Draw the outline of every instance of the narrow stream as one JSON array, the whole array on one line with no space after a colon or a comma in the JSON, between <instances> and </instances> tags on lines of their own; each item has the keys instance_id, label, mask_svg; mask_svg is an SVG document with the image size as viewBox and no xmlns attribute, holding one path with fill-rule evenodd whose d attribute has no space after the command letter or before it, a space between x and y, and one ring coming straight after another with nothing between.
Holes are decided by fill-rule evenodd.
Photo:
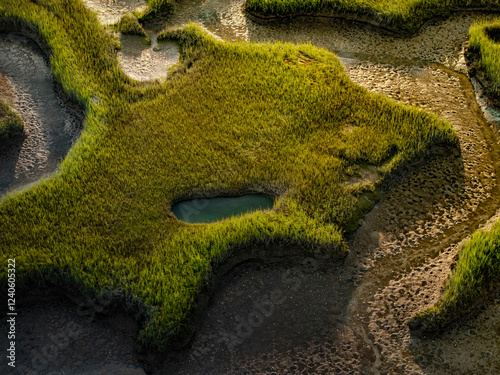
<instances>
[{"instance_id":1,"label":"narrow stream","mask_svg":"<svg viewBox=\"0 0 500 375\"><path fill-rule=\"evenodd\" d=\"M352 80L374 92L380 92L400 102L415 105L434 112L451 122L460 137L461 154L451 155L445 150L395 185L363 220L360 227L349 239L350 254L344 263L333 266L325 264L319 259L286 263L253 263L240 266L225 278L199 322L195 335L186 350L168 353L159 374L323 373L356 374L500 374L500 295L474 318L452 328L441 337L424 339L411 336L406 324L413 314L433 304L440 296L459 242L487 222L500 208L500 187L495 181L500 172L498 134L491 121L496 115L484 117L476 100L476 92L467 77L463 49L470 23L485 15L460 13L446 20L429 24L414 38L403 38L360 23L326 18L314 19L306 18L282 22L260 22L242 14L242 0L202 0L176 3L175 14L165 19L165 25L174 26L193 20L199 22L212 33L227 40L311 42L338 54ZM87 4L110 8L109 14L122 12L123 4L116 6L105 1L85 0ZM101 10L100 20L106 20L106 10ZM108 348L112 352L121 351L120 346Z\"/></svg>"}]
</instances>

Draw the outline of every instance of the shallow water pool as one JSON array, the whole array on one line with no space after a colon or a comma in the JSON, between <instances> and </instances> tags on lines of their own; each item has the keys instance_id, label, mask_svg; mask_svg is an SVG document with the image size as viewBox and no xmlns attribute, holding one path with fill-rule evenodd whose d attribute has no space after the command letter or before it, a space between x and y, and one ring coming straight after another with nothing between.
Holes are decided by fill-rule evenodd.
<instances>
[{"instance_id":1,"label":"shallow water pool","mask_svg":"<svg viewBox=\"0 0 500 375\"><path fill-rule=\"evenodd\" d=\"M206 223L218 221L228 217L235 216L258 210L264 210L272 208L274 201L273 197L263 194L249 194L241 196L230 197L201 198L179 202L172 207L172 211L178 220L190 223Z\"/></svg>"}]
</instances>

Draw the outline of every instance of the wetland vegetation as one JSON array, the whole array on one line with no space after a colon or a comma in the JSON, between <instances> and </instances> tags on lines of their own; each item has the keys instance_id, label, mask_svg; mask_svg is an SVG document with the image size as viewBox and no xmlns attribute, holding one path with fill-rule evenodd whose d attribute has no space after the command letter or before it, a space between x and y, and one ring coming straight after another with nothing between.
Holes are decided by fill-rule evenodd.
<instances>
[{"instance_id":1,"label":"wetland vegetation","mask_svg":"<svg viewBox=\"0 0 500 375\"><path fill-rule=\"evenodd\" d=\"M359 218L373 207L385 182L438 145L457 149L458 138L448 123L420 109L398 104L380 95L372 94L351 82L334 54L308 44L219 42L195 24L163 31L157 41L174 41L180 45L181 60L166 81L136 82L125 75L117 62L114 40L79 0L40 0L36 2L7 0L0 5L2 28L34 33L49 55L55 80L86 111L85 131L60 166L60 173L28 190L8 196L0 203L0 254L3 260L15 256L18 262L18 285L24 292L32 287L55 286L75 295L110 296L137 316L142 324L139 340L144 347L163 350L178 344L189 334L200 305L200 295L210 293L214 279L225 263L254 247L287 248L290 255L311 254L320 249L334 259L346 256L345 233L355 230ZM413 318L412 326L437 331L466 311L498 281L500 224L495 224L490 232L479 231L463 245L453 275L439 303ZM394 1L373 4L360 0L355 2L247 0L247 9L260 14L287 16L308 13L336 12L368 15L383 25L413 32L426 20L459 7L495 5L489 1L476 2ZM189 198L241 194L250 190L277 196L274 209L258 211L208 224L190 225L176 220L171 204ZM480 52L481 63L499 94L496 31L500 24L481 22L470 28L470 47ZM145 33L139 21L172 11L171 2L150 0L146 13L124 16L119 26L122 33ZM364 179L362 171L369 170L374 178Z\"/></svg>"},{"instance_id":2,"label":"wetland vegetation","mask_svg":"<svg viewBox=\"0 0 500 375\"><path fill-rule=\"evenodd\" d=\"M2 258L17 257L19 287L56 285L74 293L119 295L132 311L140 305L145 324L140 334L141 343L157 349L166 349L187 333L197 307L197 299L221 264L244 247L281 243L309 254L320 246L335 259L345 253L342 231L351 228L360 211L369 209L385 178L438 144L456 147L457 139L449 124L419 109L400 105L380 95L371 94L350 81L337 58L331 53L311 45L235 43L219 42L193 24L182 29L168 30L158 37L179 42L182 60L173 76L164 83L141 84L128 79L118 67L112 39L81 2L44 0L37 3L9 0L0 7L1 19L13 29L34 28L51 51L51 63L55 78L86 110L85 132L61 165L59 174L27 191L9 196L0 206L0 222ZM194 226L178 222L170 212L170 202L195 195L207 197L250 190L279 194L275 208L211 224ZM351 185L343 183L360 165L376 166L380 178Z\"/></svg>"},{"instance_id":3,"label":"wetland vegetation","mask_svg":"<svg viewBox=\"0 0 500 375\"><path fill-rule=\"evenodd\" d=\"M414 32L422 26L424 22L434 17L446 15L458 8L498 8L498 2L494 0L451 0L447 1L435 0L384 0L380 1L358 0L247 0L245 6L248 11L265 16L275 16L290 17L307 14L336 15L354 14L358 16L367 16L375 22L387 27Z\"/></svg>"},{"instance_id":4,"label":"wetland vegetation","mask_svg":"<svg viewBox=\"0 0 500 375\"><path fill-rule=\"evenodd\" d=\"M136 35L140 35L144 36L145 32L135 15L129 12L127 14L122 17L120 21L118 26L119 30L122 34Z\"/></svg>"},{"instance_id":5,"label":"wetland vegetation","mask_svg":"<svg viewBox=\"0 0 500 375\"><path fill-rule=\"evenodd\" d=\"M477 53L480 58L480 69L483 69L488 79L488 88L491 94L497 97L500 97L500 46L499 42L500 32L500 19L493 21L478 21L471 26L469 34L469 47L471 51Z\"/></svg>"},{"instance_id":6,"label":"wetland vegetation","mask_svg":"<svg viewBox=\"0 0 500 375\"><path fill-rule=\"evenodd\" d=\"M14 136L22 134L23 130L23 120L11 109L7 103L0 99L0 141L4 141Z\"/></svg>"}]
</instances>

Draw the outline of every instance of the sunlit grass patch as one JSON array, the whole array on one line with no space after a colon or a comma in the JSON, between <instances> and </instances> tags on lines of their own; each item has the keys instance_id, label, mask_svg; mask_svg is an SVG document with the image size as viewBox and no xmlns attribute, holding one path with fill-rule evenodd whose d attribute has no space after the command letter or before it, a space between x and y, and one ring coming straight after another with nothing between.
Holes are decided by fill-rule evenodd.
<instances>
[{"instance_id":1,"label":"sunlit grass patch","mask_svg":"<svg viewBox=\"0 0 500 375\"><path fill-rule=\"evenodd\" d=\"M143 11L138 12L134 12L138 19L142 21L145 20L166 15L172 13L173 9L173 4L171 0L146 0L147 6Z\"/></svg>"},{"instance_id":2,"label":"sunlit grass patch","mask_svg":"<svg viewBox=\"0 0 500 375\"><path fill-rule=\"evenodd\" d=\"M111 38L79 1L38 0L39 5L27 0L7 0L0 10L0 16L18 26L21 21L36 27L52 51L51 67L67 92L81 102L87 114L84 133L62 164L60 174L27 191L7 197L0 205L0 247L2 260L16 256L18 287L57 285L71 293L118 293L130 311L129 301L141 301L145 318L140 336L141 344L163 351L188 333L202 294L211 292L209 288L221 265L250 248L263 248L270 257L277 248L308 256L320 250L334 260L346 254L343 232L353 227L360 211L369 209L383 179L437 144L457 146L457 137L448 123L416 108L399 105L380 95L371 94L350 81L336 55L310 45L237 43L217 41L194 24L161 34L159 40L174 40L180 44L181 62L165 83L152 82L147 85L130 80L119 69ZM185 198L234 194L250 191L267 193L277 197L274 209L231 218L216 223L191 225L177 221L170 209L172 203ZM357 164L377 169L380 178L355 187L344 183Z\"/></svg>"},{"instance_id":3,"label":"sunlit grass patch","mask_svg":"<svg viewBox=\"0 0 500 375\"><path fill-rule=\"evenodd\" d=\"M490 288L496 286L500 280L500 222L497 222L490 231L480 230L465 242L460 250L457 264L443 294L438 302L432 307L416 315L410 322L410 327L421 329L425 331L439 331L468 312L473 311L480 297L486 297Z\"/></svg>"},{"instance_id":4,"label":"sunlit grass patch","mask_svg":"<svg viewBox=\"0 0 500 375\"><path fill-rule=\"evenodd\" d=\"M119 30L122 34L135 35L145 35L145 33L136 16L129 12L123 16L120 20L119 25Z\"/></svg>"}]
</instances>

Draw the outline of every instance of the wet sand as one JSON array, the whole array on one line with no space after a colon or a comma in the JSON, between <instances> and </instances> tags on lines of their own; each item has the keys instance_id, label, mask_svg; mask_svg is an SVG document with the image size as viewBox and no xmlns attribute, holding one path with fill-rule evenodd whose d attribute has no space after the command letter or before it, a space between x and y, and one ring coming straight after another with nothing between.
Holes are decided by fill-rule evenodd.
<instances>
[{"instance_id":1,"label":"wet sand","mask_svg":"<svg viewBox=\"0 0 500 375\"><path fill-rule=\"evenodd\" d=\"M449 120L460 136L461 154L451 155L445 150L394 185L362 221L359 229L349 237L350 254L344 262L333 266L318 260L306 260L246 264L237 268L225 278L200 320L193 339L185 350L169 353L159 359L161 365L153 370L157 374L270 374L274 373L355 374L500 374L500 308L498 295L480 309L475 317L452 327L440 337L424 338L412 336L406 324L412 315L436 302L441 293L460 242L495 215L500 204L500 192L495 177L500 173L498 140L495 129L489 127L477 105L474 89L465 75L464 45L470 22L484 15L455 14L450 19L429 24L414 38L399 37L363 24L335 19L302 19L284 22L254 22L241 12L241 1L208 1L176 3L175 14L164 21L166 25L178 25L191 19L200 22L215 35L230 40L310 42L338 53L351 79L369 90L387 95L400 102L419 106ZM111 341L106 348L111 352L125 351L115 361L116 367L130 367L130 347ZM64 360L53 362L52 371L62 371ZM40 323L45 318L33 312L32 324ZM89 331L98 323L86 323Z\"/></svg>"},{"instance_id":2,"label":"wet sand","mask_svg":"<svg viewBox=\"0 0 500 375\"><path fill-rule=\"evenodd\" d=\"M14 372L7 371L7 359L3 355L0 360L0 368L3 374L45 374L60 375L64 374L107 375L137 375L144 374L141 365L137 361L134 350L137 331L137 325L132 318L117 314L110 316L98 315L91 305L76 304L63 297L49 296L35 302L24 303L20 305L20 311L16 322L18 333L16 344L17 366Z\"/></svg>"},{"instance_id":3,"label":"wet sand","mask_svg":"<svg viewBox=\"0 0 500 375\"><path fill-rule=\"evenodd\" d=\"M118 53L118 60L125 74L134 79L140 81L145 81L157 79L165 79L170 68L179 61L180 55L178 45L172 42L156 42L156 35L148 34L154 38L151 45L145 44L145 38L140 36L135 36L121 35L120 39L121 49Z\"/></svg>"},{"instance_id":4,"label":"wet sand","mask_svg":"<svg viewBox=\"0 0 500 375\"><path fill-rule=\"evenodd\" d=\"M50 68L41 51L35 43L29 39L13 34L0 34L0 97L10 104L15 111L20 115L24 122L24 136L18 138L0 146L0 196L9 191L25 187L55 172L58 165L62 160L75 140L79 137L81 126L81 120L78 115L66 108L62 101L56 93Z\"/></svg>"}]
</instances>

